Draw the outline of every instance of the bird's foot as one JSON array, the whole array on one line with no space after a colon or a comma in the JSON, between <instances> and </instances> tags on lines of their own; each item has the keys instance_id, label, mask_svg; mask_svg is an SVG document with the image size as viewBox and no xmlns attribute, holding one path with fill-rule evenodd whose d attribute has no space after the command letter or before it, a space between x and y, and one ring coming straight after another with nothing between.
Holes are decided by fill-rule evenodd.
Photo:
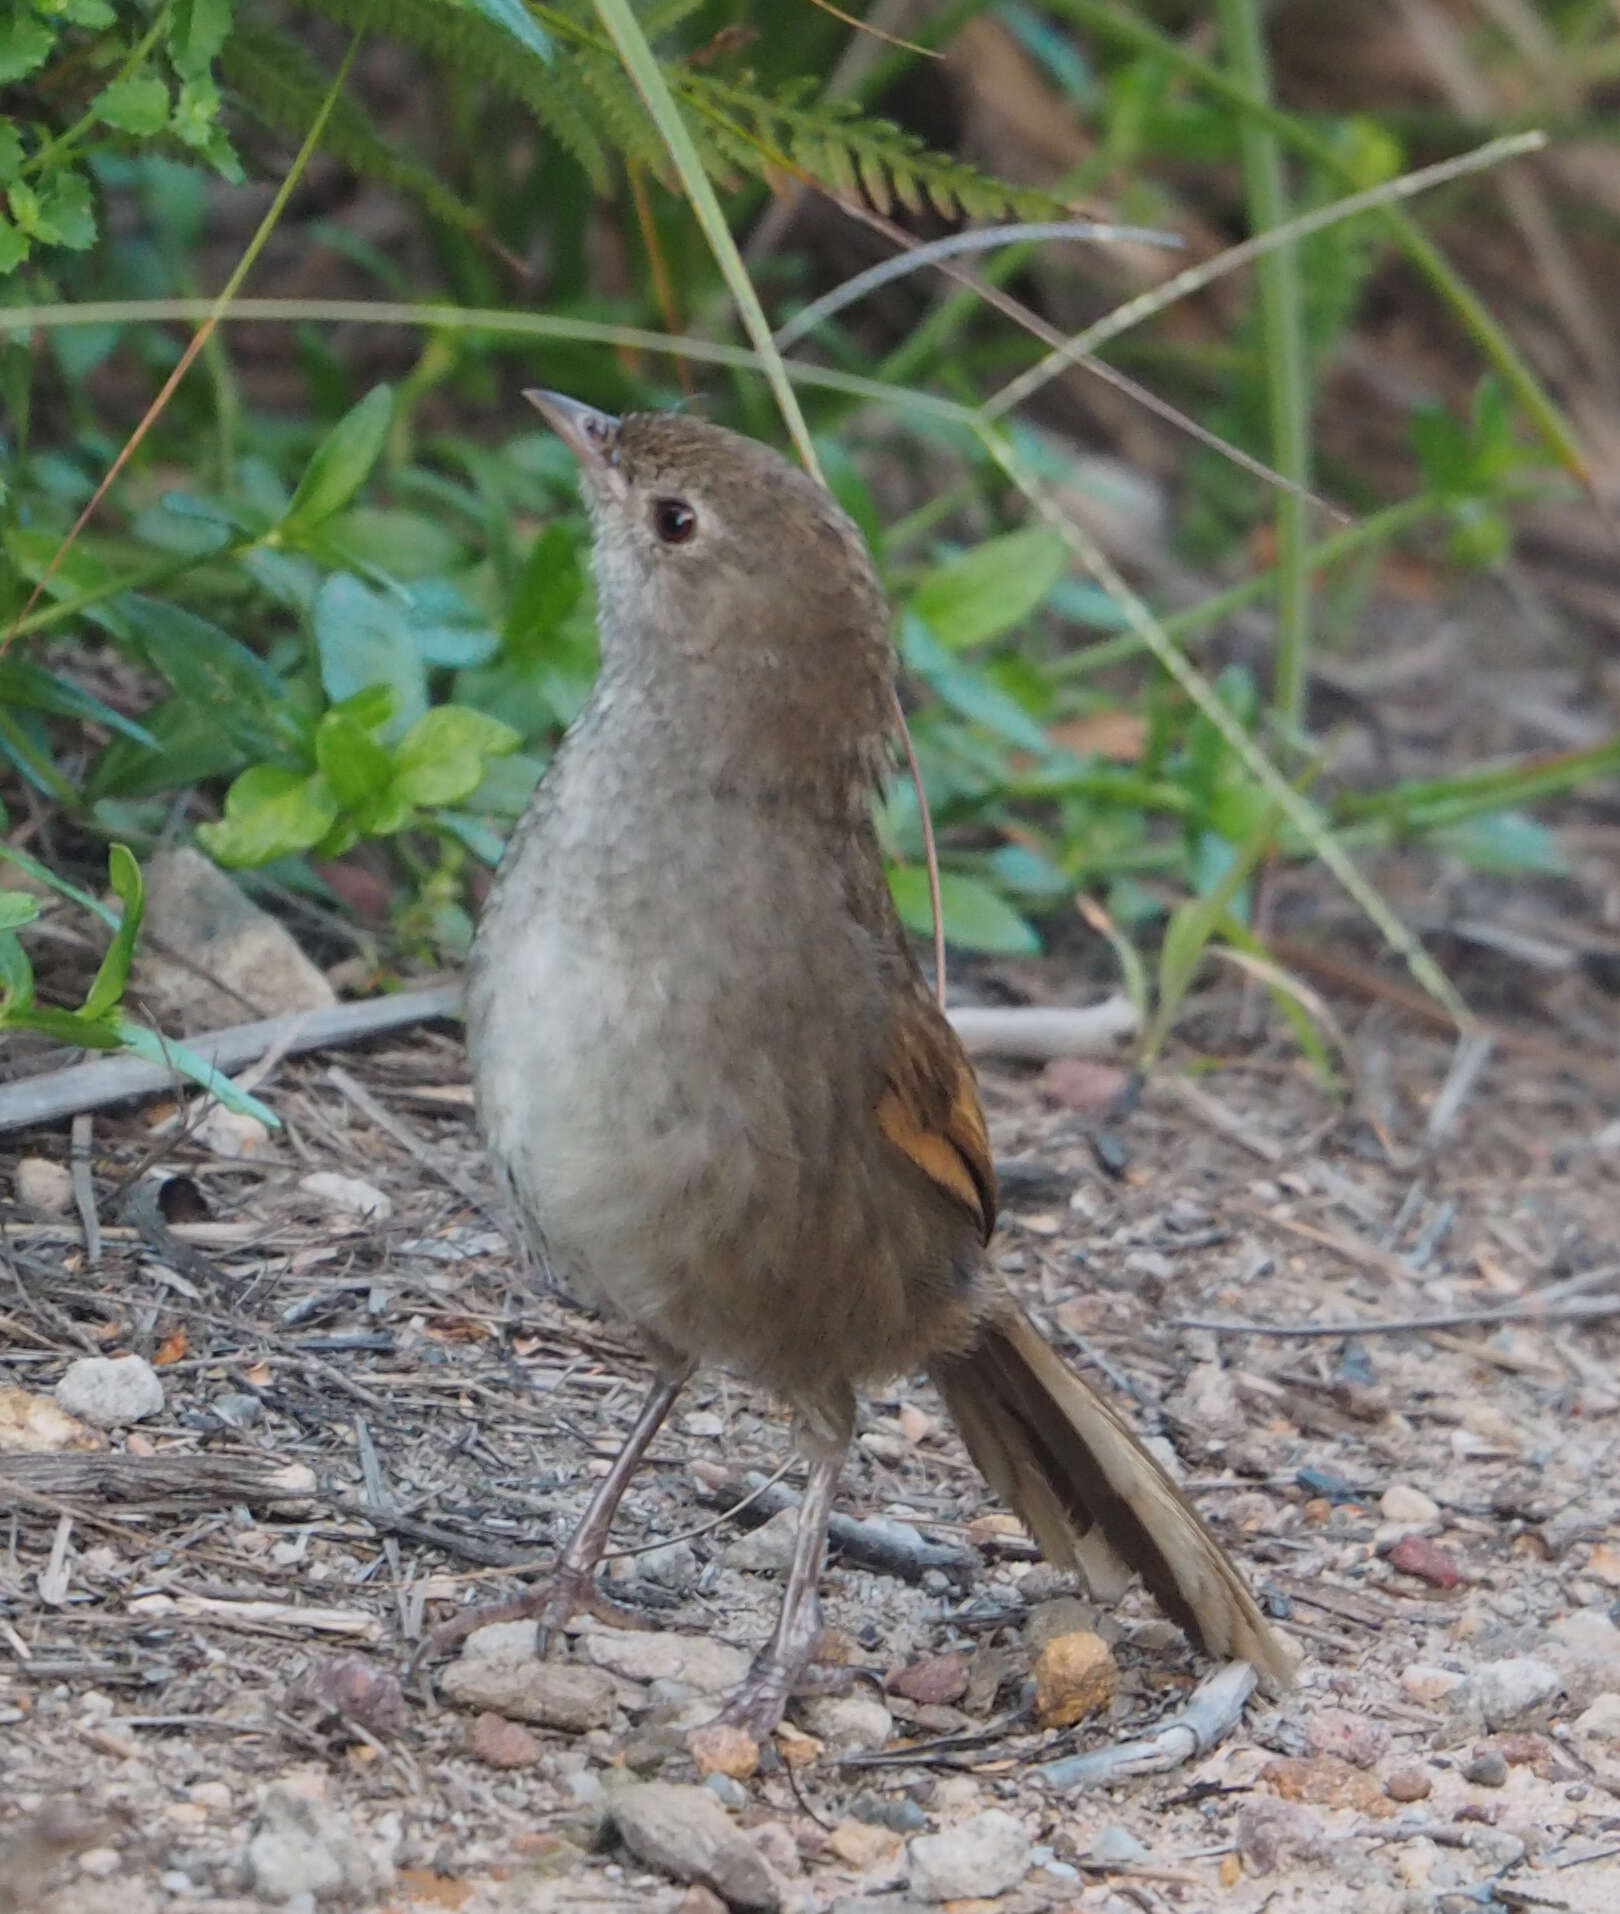
<instances>
[{"instance_id":1,"label":"bird's foot","mask_svg":"<svg viewBox=\"0 0 1620 1914\"><path fill-rule=\"evenodd\" d=\"M837 1665L813 1666L813 1651L785 1657L769 1647L757 1654L747 1676L726 1702L715 1720L745 1730L759 1743L765 1743L780 1724L789 1699L844 1693L851 1686L852 1670Z\"/></svg>"},{"instance_id":2,"label":"bird's foot","mask_svg":"<svg viewBox=\"0 0 1620 1914\"><path fill-rule=\"evenodd\" d=\"M656 1624L644 1614L615 1602L605 1594L591 1571L561 1564L548 1577L530 1587L523 1595L508 1601L475 1605L428 1632L412 1657L409 1676L426 1663L438 1659L477 1630L494 1624L531 1619L536 1623L536 1656L543 1659L549 1652L554 1637L575 1615L588 1614L606 1625L627 1630L646 1630Z\"/></svg>"}]
</instances>

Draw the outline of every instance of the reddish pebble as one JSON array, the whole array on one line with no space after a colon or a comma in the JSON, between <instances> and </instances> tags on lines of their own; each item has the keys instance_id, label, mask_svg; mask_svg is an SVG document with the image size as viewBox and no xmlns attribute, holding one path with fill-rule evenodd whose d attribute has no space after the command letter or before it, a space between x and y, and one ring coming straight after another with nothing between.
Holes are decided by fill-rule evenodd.
<instances>
[{"instance_id":1,"label":"reddish pebble","mask_svg":"<svg viewBox=\"0 0 1620 1914\"><path fill-rule=\"evenodd\" d=\"M1403 1536L1389 1551L1387 1558L1393 1568L1443 1589L1454 1588L1460 1584L1462 1576L1452 1556L1431 1539L1416 1533Z\"/></svg>"},{"instance_id":2,"label":"reddish pebble","mask_svg":"<svg viewBox=\"0 0 1620 1914\"><path fill-rule=\"evenodd\" d=\"M483 1712L474 1719L468 1732L468 1750L474 1757L493 1767L507 1769L531 1766L540 1758L543 1749L538 1739L520 1724L490 1712Z\"/></svg>"},{"instance_id":3,"label":"reddish pebble","mask_svg":"<svg viewBox=\"0 0 1620 1914\"><path fill-rule=\"evenodd\" d=\"M967 1658L959 1652L948 1652L916 1661L901 1670L888 1684L891 1692L924 1706L945 1704L956 1701L965 1693L968 1683Z\"/></svg>"},{"instance_id":4,"label":"reddish pebble","mask_svg":"<svg viewBox=\"0 0 1620 1914\"><path fill-rule=\"evenodd\" d=\"M1432 1790L1432 1779L1425 1769L1415 1765L1397 1769L1388 1776L1384 1784L1385 1793L1393 1800L1399 1803L1412 1803L1426 1798Z\"/></svg>"},{"instance_id":5,"label":"reddish pebble","mask_svg":"<svg viewBox=\"0 0 1620 1914\"><path fill-rule=\"evenodd\" d=\"M1110 1064L1082 1057L1066 1057L1054 1060L1042 1071L1039 1081L1042 1093L1051 1101L1077 1110L1102 1111L1125 1090L1128 1080L1125 1072Z\"/></svg>"}]
</instances>

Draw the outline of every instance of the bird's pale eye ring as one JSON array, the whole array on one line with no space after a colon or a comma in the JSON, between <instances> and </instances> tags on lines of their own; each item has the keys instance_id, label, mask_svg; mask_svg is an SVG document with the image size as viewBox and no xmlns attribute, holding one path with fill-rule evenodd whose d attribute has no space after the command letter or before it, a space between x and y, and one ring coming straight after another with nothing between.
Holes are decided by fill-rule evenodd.
<instances>
[{"instance_id":1,"label":"bird's pale eye ring","mask_svg":"<svg viewBox=\"0 0 1620 1914\"><path fill-rule=\"evenodd\" d=\"M687 542L696 530L697 518L692 508L681 498L663 497L654 500L652 507L652 524L656 535L664 544L675 545Z\"/></svg>"}]
</instances>

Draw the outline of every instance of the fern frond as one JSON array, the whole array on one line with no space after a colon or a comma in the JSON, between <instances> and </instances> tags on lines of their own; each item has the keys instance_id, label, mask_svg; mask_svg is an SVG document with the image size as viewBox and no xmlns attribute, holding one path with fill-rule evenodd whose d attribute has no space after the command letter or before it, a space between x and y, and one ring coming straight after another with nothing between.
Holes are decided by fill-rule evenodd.
<instances>
[{"instance_id":1,"label":"fern frond","mask_svg":"<svg viewBox=\"0 0 1620 1914\"><path fill-rule=\"evenodd\" d=\"M574 76L572 60L542 61L500 28L469 9L443 6L439 0L299 0L306 9L353 27L405 42L497 93L525 105L580 165L597 192L608 192L611 181L603 139ZM557 17L547 9L547 25L572 25Z\"/></svg>"},{"instance_id":2,"label":"fern frond","mask_svg":"<svg viewBox=\"0 0 1620 1914\"><path fill-rule=\"evenodd\" d=\"M610 143L628 159L638 162L655 178L672 190L679 190L666 145L615 55L587 47L577 47L569 58L570 69L584 87L600 116Z\"/></svg>"},{"instance_id":3,"label":"fern frond","mask_svg":"<svg viewBox=\"0 0 1620 1914\"><path fill-rule=\"evenodd\" d=\"M220 70L236 101L254 119L275 132L298 137L309 127L331 82L301 46L277 31L241 20L221 53ZM486 222L431 171L394 150L353 99L345 95L333 107L321 140L322 148L358 174L394 188L415 199L430 216L482 238L489 238Z\"/></svg>"},{"instance_id":4,"label":"fern frond","mask_svg":"<svg viewBox=\"0 0 1620 1914\"><path fill-rule=\"evenodd\" d=\"M886 215L897 203L915 214L929 204L945 218L1055 218L1072 210L1057 195L1004 181L929 148L921 138L887 120L866 116L853 103L824 99L806 100L803 82L769 95L679 65L669 69L671 84L716 135L723 127L732 137L733 157L764 177L787 163L843 196L865 200Z\"/></svg>"}]
</instances>

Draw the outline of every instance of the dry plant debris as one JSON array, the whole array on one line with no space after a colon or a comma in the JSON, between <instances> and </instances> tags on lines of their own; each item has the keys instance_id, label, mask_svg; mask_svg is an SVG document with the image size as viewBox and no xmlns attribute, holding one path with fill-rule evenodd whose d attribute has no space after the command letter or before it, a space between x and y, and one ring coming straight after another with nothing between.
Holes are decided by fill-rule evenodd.
<instances>
[{"instance_id":1,"label":"dry plant debris","mask_svg":"<svg viewBox=\"0 0 1620 1914\"><path fill-rule=\"evenodd\" d=\"M533 1661L524 1624L474 1635L429 1699L399 1679L423 1629L547 1557L635 1407L640 1368L618 1332L543 1292L492 1222L456 1044L427 1029L327 1062L285 1057L273 1083L287 1130L249 1158L218 1154L152 1106L96 1118L90 1147L101 1261L89 1260L82 1219L18 1204L5 1215L0 1493L11 1512L0 1572L0 1842L47 1914L270 1907L701 1908L716 1904L894 1914L944 1896L1008 1909L1424 1910L1486 1905L1611 1910L1620 1898L1620 1503L1614 1325L1536 1311L1537 1298L1608 1296L1619 1158L1593 1092L1496 1055L1430 1155L1421 1138L1451 1052L1373 1013L1361 1041L1384 1051L1385 1134L1333 1105L1281 1047L1202 1076L1191 1103L1162 1075L1098 1157L1099 1110L1047 1094L1037 1067L986 1066L997 1150L1019 1165L996 1255L1055 1336L1126 1396L1310 1654L1300 1691L1275 1708L1219 1694L1143 1597L1108 1613L1043 1564L993 1505L920 1386L866 1405L826 1608L847 1691L807 1702L756 1772L701 1727L766 1627L775 1591L774 1517L796 1492L775 1411L721 1376L697 1383L628 1496L611 1579L646 1631L577 1624L554 1663ZM52 1393L77 1364L130 1360L160 1385L161 1407L105 1432L66 1415ZM1211 1331L1206 1321L1333 1328L1317 1339ZM313 1177L354 1179L387 1204L340 1204ZM17 1159L66 1156L61 1135L20 1136Z\"/></svg>"}]
</instances>

